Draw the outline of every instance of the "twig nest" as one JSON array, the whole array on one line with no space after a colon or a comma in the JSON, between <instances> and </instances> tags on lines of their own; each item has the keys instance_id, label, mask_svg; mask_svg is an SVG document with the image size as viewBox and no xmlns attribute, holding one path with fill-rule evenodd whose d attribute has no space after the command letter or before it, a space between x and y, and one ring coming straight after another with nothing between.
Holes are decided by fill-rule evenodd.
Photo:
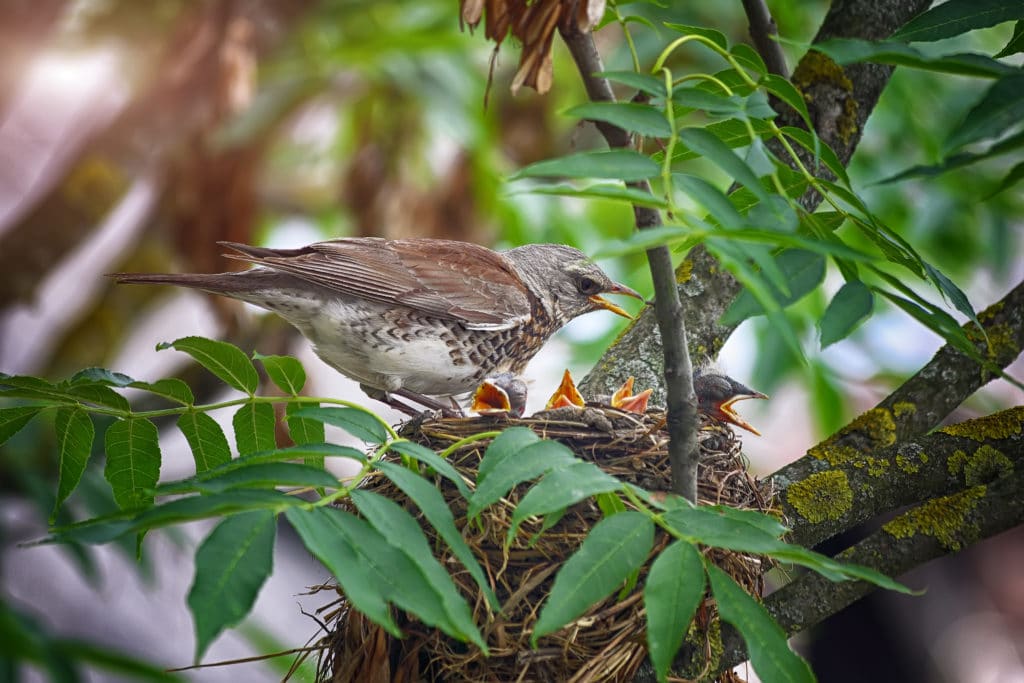
<instances>
[{"instance_id":1,"label":"twig nest","mask_svg":"<svg viewBox=\"0 0 1024 683\"><path fill-rule=\"evenodd\" d=\"M422 526L443 565L452 569L454 582L468 600L490 650L490 657L404 615L398 615L405 639L397 640L350 608L342 597L320 610L331 632L320 642L326 648L320 664L320 681L340 682L444 680L449 681L630 681L647 656L642 589L649 562L642 570L636 589L619 601L614 594L565 628L540 640L536 650L528 644L532 627L561 567L603 515L591 499L572 506L556 524L540 534L542 520L531 518L521 525L509 548L505 544L514 509L530 486L521 484L500 502L484 510L478 523L466 524L466 502L451 483L439 476L436 483L504 608L500 614L491 615L477 585L427 523ZM670 473L664 412L652 410L641 416L608 408L590 407L549 410L521 420L507 417L449 418L408 425L405 436L437 451L479 432L524 425L542 437L563 442L581 458L595 463L609 474L653 492L669 489ZM747 471L739 440L729 427L702 416L698 491L700 502L767 511L772 497ZM759 558L714 549L710 558L752 593L760 594L761 571ZM471 481L476 481L478 466L489 441L475 441L451 453L451 465ZM370 476L362 486L397 501L421 520L417 508L384 476ZM708 600L697 612L697 628L690 633L702 647L715 610ZM662 533L655 545L654 554L664 548L670 540Z\"/></svg>"}]
</instances>

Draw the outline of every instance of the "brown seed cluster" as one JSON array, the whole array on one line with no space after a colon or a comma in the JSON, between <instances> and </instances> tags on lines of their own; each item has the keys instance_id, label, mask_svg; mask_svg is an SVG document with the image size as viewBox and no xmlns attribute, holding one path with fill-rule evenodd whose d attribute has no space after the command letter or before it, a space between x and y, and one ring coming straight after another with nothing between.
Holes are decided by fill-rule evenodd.
<instances>
[{"instance_id":1,"label":"brown seed cluster","mask_svg":"<svg viewBox=\"0 0 1024 683\"><path fill-rule=\"evenodd\" d=\"M509 34L523 45L518 69L510 86L514 95L524 85L532 88L542 95L552 86L552 60L551 51L555 30L559 28L564 31L591 31L604 16L605 0L479 0L462 0L460 17L463 24L475 29L483 18L485 38L495 42L495 57L501 44Z\"/></svg>"}]
</instances>

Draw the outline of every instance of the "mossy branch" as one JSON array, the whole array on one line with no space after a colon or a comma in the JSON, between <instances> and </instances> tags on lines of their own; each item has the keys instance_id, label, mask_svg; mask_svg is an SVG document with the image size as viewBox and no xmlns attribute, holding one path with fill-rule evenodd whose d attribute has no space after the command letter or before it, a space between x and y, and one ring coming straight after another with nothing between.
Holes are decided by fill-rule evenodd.
<instances>
[{"instance_id":1,"label":"mossy branch","mask_svg":"<svg viewBox=\"0 0 1024 683\"><path fill-rule=\"evenodd\" d=\"M992 375L962 353L948 345L938 351L929 363L888 397L802 457L773 474L770 478L780 494L784 512L792 523L794 543L812 545L843 531L860 521L893 509L897 506L947 492L949 483L941 477L933 478L929 471L940 463L924 463L919 473L907 470L914 447L933 458L934 444L945 443L939 435L914 444L905 442L932 429L969 396L991 379ZM979 352L1001 367L1009 365L1024 349L1024 282L978 316L987 334L983 336L972 323L963 327L975 342ZM854 505L856 518L807 516L792 504L792 486L806 487L807 483L842 472L855 490ZM901 503L892 504L888 497L897 491L883 493L879 487L904 490L898 493ZM965 446L954 444L952 452Z\"/></svg>"},{"instance_id":2,"label":"mossy branch","mask_svg":"<svg viewBox=\"0 0 1024 683\"><path fill-rule=\"evenodd\" d=\"M863 565L892 576L898 576L933 559L955 553L974 543L1024 523L1024 470L1017 469L987 484L979 484L945 497L933 499L901 515L867 538L839 554L837 559ZM788 634L795 634L826 619L871 592L872 587L860 581L834 583L818 574L806 573L767 597L764 603L769 612ZM746 660L746 649L740 637L730 629L723 629L723 653L718 670L725 670ZM1018 435L1017 456L1019 461L1021 443Z\"/></svg>"}]
</instances>

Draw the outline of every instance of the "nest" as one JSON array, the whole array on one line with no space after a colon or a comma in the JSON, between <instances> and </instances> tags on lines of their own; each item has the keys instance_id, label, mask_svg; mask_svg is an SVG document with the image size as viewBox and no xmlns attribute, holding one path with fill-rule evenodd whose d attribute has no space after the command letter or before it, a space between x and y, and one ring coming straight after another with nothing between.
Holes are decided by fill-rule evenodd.
<instances>
[{"instance_id":1,"label":"nest","mask_svg":"<svg viewBox=\"0 0 1024 683\"><path fill-rule=\"evenodd\" d=\"M509 549L504 545L515 505L530 487L522 485L482 513L480 523L461 528L504 608L500 614L491 615L477 585L425 522L424 529L444 566L452 568L454 582L468 600L490 650L490 657L402 614L403 639L398 641L350 607L342 596L319 610L330 632L323 638L318 680L339 683L373 681L630 681L647 656L642 588L649 562L645 564L636 588L621 600L614 594L562 630L540 639L536 650L528 644L532 626L563 562L574 553L602 513L591 499L571 507L558 523L538 536L542 520L532 518L523 524ZM543 437L563 442L581 458L594 462L611 475L654 492L669 489L670 474L664 412L652 411L640 416L605 408L551 410L522 420L503 417L443 419L406 426L404 435L438 451L472 434L515 426L527 426ZM748 474L738 439L729 427L704 417L700 428L699 499L704 503L767 511L772 497ZM711 548L709 558L755 595L760 595L762 570L760 559ZM476 441L452 453L449 461L472 482L488 441ZM401 491L383 476L370 476L362 486L404 504L415 516L420 514ZM460 525L465 525L466 502L451 483L439 476L436 482ZM713 604L707 599L697 612L697 644L712 652L706 629L715 619ZM660 532L652 555L661 551L671 539Z\"/></svg>"}]
</instances>

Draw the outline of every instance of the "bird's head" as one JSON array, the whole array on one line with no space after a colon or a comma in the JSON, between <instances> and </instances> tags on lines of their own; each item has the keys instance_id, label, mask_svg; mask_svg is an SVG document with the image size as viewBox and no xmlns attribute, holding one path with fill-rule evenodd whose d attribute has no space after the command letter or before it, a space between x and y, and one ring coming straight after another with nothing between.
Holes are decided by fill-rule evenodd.
<instances>
[{"instance_id":1,"label":"bird's head","mask_svg":"<svg viewBox=\"0 0 1024 683\"><path fill-rule=\"evenodd\" d=\"M627 318L633 318L624 309L603 298L602 294L622 294L643 300L642 296L630 288L615 282L579 250L564 245L548 244L532 244L516 248L504 253L527 285L541 300L546 309L560 325L565 323L580 315L597 310L607 310Z\"/></svg>"},{"instance_id":2,"label":"bird's head","mask_svg":"<svg viewBox=\"0 0 1024 683\"><path fill-rule=\"evenodd\" d=\"M711 365L699 367L694 371L693 380L694 391L697 398L699 410L712 418L735 425L760 436L758 431L737 414L733 406L738 401L752 398L767 399L767 395L754 390L731 378L718 368Z\"/></svg>"}]
</instances>

